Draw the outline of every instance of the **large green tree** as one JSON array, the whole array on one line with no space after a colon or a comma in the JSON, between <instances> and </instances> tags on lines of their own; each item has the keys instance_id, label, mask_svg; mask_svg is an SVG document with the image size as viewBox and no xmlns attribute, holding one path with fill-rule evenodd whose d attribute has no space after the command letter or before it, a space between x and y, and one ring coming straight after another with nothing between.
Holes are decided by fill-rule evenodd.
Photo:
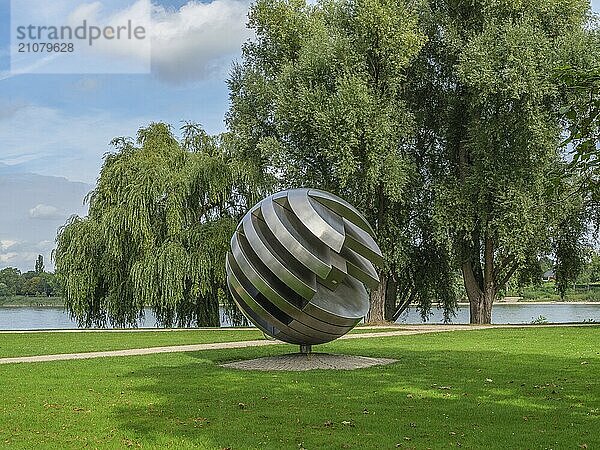
<instances>
[{"instance_id":1,"label":"large green tree","mask_svg":"<svg viewBox=\"0 0 600 450\"><path fill-rule=\"evenodd\" d=\"M6 296L12 295L16 295L21 292L24 281L21 274L20 270L12 267L8 267L0 270L0 281L4 286L3 291Z\"/></svg>"},{"instance_id":2,"label":"large green tree","mask_svg":"<svg viewBox=\"0 0 600 450\"><path fill-rule=\"evenodd\" d=\"M251 7L249 23L257 38L244 45L242 62L234 67L229 80L231 107L227 119L231 131L242 144L244 152L259 161L277 177L280 188L307 186L321 188L342 196L359 208L374 227L387 264L380 272L380 287L371 294L370 320L395 319L411 301L418 301L426 314L433 299L441 300L448 317L455 302L448 253L434 240L431 196L423 187L425 180L412 147L414 121L405 99L406 71L425 43L413 2L399 0L355 0L325 1L309 6L302 0L260 0Z\"/></svg>"},{"instance_id":3,"label":"large green tree","mask_svg":"<svg viewBox=\"0 0 600 450\"><path fill-rule=\"evenodd\" d=\"M136 141L120 138L114 140L116 151L106 156L96 187L89 196L89 216L72 218L59 232L55 254L57 275L63 280L67 310L84 326L133 326L142 315L145 307L152 308L160 325L167 326L219 326L219 302L234 310L225 285L224 262L230 239L240 217L258 199L261 177L250 162L236 158L229 135L210 137L198 126L190 124L183 127L181 139L177 139L167 125L158 123L140 130Z\"/></svg>"},{"instance_id":4,"label":"large green tree","mask_svg":"<svg viewBox=\"0 0 600 450\"><path fill-rule=\"evenodd\" d=\"M490 323L492 303L515 274L524 280L543 255L556 252L566 279L575 275L585 220L582 198L571 193L574 184L567 179L553 185L551 176L564 165L561 147L563 126L560 109L567 99L581 99L565 89L554 70L569 63L586 68L598 57L597 46L586 0L473 0L436 0L409 2L398 0L330 0L307 6L303 0L260 0L251 8L249 24L257 39L244 45L242 62L234 67L230 78L231 102L228 125L250 155L265 164L284 186L316 186L338 193L357 205L375 227L387 264L380 274L380 289L372 293L371 320L392 319L411 301L419 301L424 313L436 298L444 304L448 316L454 302L454 268L460 271L470 304L472 323Z\"/></svg>"},{"instance_id":5,"label":"large green tree","mask_svg":"<svg viewBox=\"0 0 600 450\"><path fill-rule=\"evenodd\" d=\"M565 84L566 88L573 94L566 105L561 110L565 117L569 131L569 135L565 143L572 145L573 149L570 167L578 172L582 182L582 189L590 196L589 201L597 208L600 201L600 62L597 66L585 69L569 66L561 68L557 71L561 81Z\"/></svg>"},{"instance_id":6,"label":"large green tree","mask_svg":"<svg viewBox=\"0 0 600 450\"><path fill-rule=\"evenodd\" d=\"M552 243L563 256L565 276L576 271L578 241L583 235L583 203L567 180L552 184L553 173L560 171L562 163L561 147L563 126L560 110L569 94L555 75L555 68L567 65L589 66L598 56L598 47L589 24L589 3L585 0L478 0L467 2L455 0L431 0L421 12L421 23L428 38L418 60L409 73L411 106L416 115L417 129L416 145L426 152L426 165L431 181L438 238L447 242L457 265L461 269L470 306L470 315L472 323L490 323L493 302L514 274L527 271L542 255L552 251Z\"/></svg>"}]
</instances>

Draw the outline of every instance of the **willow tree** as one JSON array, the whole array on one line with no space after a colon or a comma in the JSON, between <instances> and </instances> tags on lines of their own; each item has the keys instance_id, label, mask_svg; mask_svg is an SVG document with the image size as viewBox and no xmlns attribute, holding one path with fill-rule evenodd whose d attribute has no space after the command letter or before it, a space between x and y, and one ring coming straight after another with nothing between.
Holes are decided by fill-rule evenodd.
<instances>
[{"instance_id":1,"label":"willow tree","mask_svg":"<svg viewBox=\"0 0 600 450\"><path fill-rule=\"evenodd\" d=\"M565 143L572 146L572 159L568 168L573 169L581 182L581 191L588 196L587 200L589 205L594 210L593 218L597 230L600 229L600 61L597 60L595 66L585 69L574 67L561 67L557 72L568 91L573 93L561 110L565 117L569 132ZM600 41L600 30L596 31L595 39ZM594 42L589 46L594 49Z\"/></svg>"},{"instance_id":2,"label":"willow tree","mask_svg":"<svg viewBox=\"0 0 600 450\"><path fill-rule=\"evenodd\" d=\"M413 118L405 102L406 70L423 46L425 38L418 28L418 21L413 2L401 0L352 0L324 1L309 6L302 0L259 0L250 10L249 23L257 38L244 45L242 62L234 67L229 81L231 104L227 122L232 132L242 144L246 153L260 161L278 178L280 187L318 187L342 196L360 209L374 227L387 264L380 274L380 288L371 293L370 320L394 319L412 301L419 301L426 313L433 297L443 301L447 316L454 305L454 296L446 281L451 275L446 252L433 239L431 205L413 154L409 152L413 129Z\"/></svg>"},{"instance_id":3,"label":"willow tree","mask_svg":"<svg viewBox=\"0 0 600 450\"><path fill-rule=\"evenodd\" d=\"M597 239L600 227L600 59L597 55L600 51L600 31L596 28L596 33L591 35L587 47L597 49L595 60L590 64L583 64L579 61L575 61L576 67L566 66L558 69L556 73L570 95L561 109L568 129L568 137L564 143L569 145L571 159L562 177L573 179L582 205L562 220L554 244L556 263L556 285L561 298L565 296L567 288L575 282L584 269L584 259L590 248L597 246ZM588 246L582 241L585 236L596 236L596 243Z\"/></svg>"},{"instance_id":4,"label":"willow tree","mask_svg":"<svg viewBox=\"0 0 600 450\"><path fill-rule=\"evenodd\" d=\"M87 217L74 217L59 231L55 253L56 269L65 286L65 300L68 311L82 326L134 326L146 307L152 308L161 326L219 326L219 304L223 303L235 314L225 286L224 260L230 238L240 217L257 199L261 177L249 162L236 157L229 135L210 137L197 125L188 124L182 128L182 138L178 140L167 125L158 123L139 130L136 142L121 137L112 141L116 151L106 156L96 188L88 195L89 213Z\"/></svg>"},{"instance_id":5,"label":"willow tree","mask_svg":"<svg viewBox=\"0 0 600 450\"><path fill-rule=\"evenodd\" d=\"M562 123L560 109L568 95L555 75L555 68L567 65L587 67L598 57L598 47L590 46L589 2L585 0L478 0L467 2L456 0L432 0L421 10L420 23L428 39L409 75L410 107L415 112L417 133L416 146L423 151L434 200L435 218L438 239L446 241L456 264L461 269L470 306L471 323L490 323L492 305L508 281L542 255L552 251L552 240L566 238L570 243L581 237L580 201L571 196L569 183L552 184L552 174L561 168ZM575 226L565 232L565 223Z\"/></svg>"}]
</instances>

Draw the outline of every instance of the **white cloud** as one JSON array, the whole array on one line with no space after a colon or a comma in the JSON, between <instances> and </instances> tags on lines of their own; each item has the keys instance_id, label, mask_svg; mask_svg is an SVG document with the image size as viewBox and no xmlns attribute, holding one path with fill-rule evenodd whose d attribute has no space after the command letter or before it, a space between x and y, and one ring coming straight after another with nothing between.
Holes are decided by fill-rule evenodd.
<instances>
[{"instance_id":1,"label":"white cloud","mask_svg":"<svg viewBox=\"0 0 600 450\"><path fill-rule=\"evenodd\" d=\"M9 78L16 73L146 73L151 70L159 79L176 84L223 76L230 66L232 60L240 54L242 43L254 35L246 28L247 14L251 0L215 0L208 2L192 0L177 10L154 4L149 0L130 0L124 8L122 1L106 0L83 3L78 0L47 1L43 0L19 0L18 7L13 10L13 23L35 23L39 25L51 25L62 24L78 27L85 20L91 25L102 27L131 23L145 28L150 39L97 40L91 48L83 42L78 43L77 53L58 56L54 54L24 58L13 49L13 73L0 72L0 80Z\"/></svg>"},{"instance_id":2,"label":"white cloud","mask_svg":"<svg viewBox=\"0 0 600 450\"><path fill-rule=\"evenodd\" d=\"M106 2L97 1L77 5L67 18L67 22L74 30L85 22L90 26L99 27L97 31L98 35L91 46L83 42L77 44L77 54L73 53L75 71L82 72L81 68L75 66L94 64L95 70L83 70L87 73L149 73L151 69L151 37L148 32L152 27L151 18L152 5L150 0L137 0L124 8L121 3L118 9ZM100 38L100 29L104 30L108 26L112 31L113 39ZM143 28L140 38L134 33L139 27ZM121 27L127 28L123 33ZM89 39L92 33L90 29Z\"/></svg>"},{"instance_id":3,"label":"white cloud","mask_svg":"<svg viewBox=\"0 0 600 450\"><path fill-rule=\"evenodd\" d=\"M190 2L177 11L171 12L163 8L157 8L153 16L152 33L152 64L155 75L164 80L174 82L182 82L206 78L229 67L232 58L239 53L243 42L253 35L245 26L249 5L248 1L226 0L215 0L209 3Z\"/></svg>"},{"instance_id":4,"label":"white cloud","mask_svg":"<svg viewBox=\"0 0 600 450\"><path fill-rule=\"evenodd\" d=\"M75 214L82 216L87 213L87 208L82 203L84 197L91 190L91 186L81 183L70 182L64 178L43 176L15 171L9 171L6 176L2 176L2 189L0 189L0 219L0 270L5 266L12 266L24 270L31 270L38 255L43 255L48 268L53 267L50 260L51 252L54 247L57 230L64 224L68 216Z\"/></svg>"},{"instance_id":5,"label":"white cloud","mask_svg":"<svg viewBox=\"0 0 600 450\"><path fill-rule=\"evenodd\" d=\"M62 218L58 208L54 206L50 205L39 204L33 208L29 210L29 217L35 219L55 219Z\"/></svg>"},{"instance_id":6,"label":"white cloud","mask_svg":"<svg viewBox=\"0 0 600 450\"><path fill-rule=\"evenodd\" d=\"M2 159L0 162L8 166L11 166L23 164L34 160L38 157L34 154L25 154L23 155L19 155L12 157Z\"/></svg>"},{"instance_id":7,"label":"white cloud","mask_svg":"<svg viewBox=\"0 0 600 450\"><path fill-rule=\"evenodd\" d=\"M19 254L14 252L10 252L6 253L0 253L0 263L5 263L3 264L10 265L12 261L13 262L17 261Z\"/></svg>"},{"instance_id":8,"label":"white cloud","mask_svg":"<svg viewBox=\"0 0 600 450\"><path fill-rule=\"evenodd\" d=\"M95 92L99 90L102 84L98 78L84 77L72 85L78 91L88 93Z\"/></svg>"},{"instance_id":9,"label":"white cloud","mask_svg":"<svg viewBox=\"0 0 600 450\"><path fill-rule=\"evenodd\" d=\"M0 121L9 118L13 116L20 110L27 107L29 105L25 101L21 100L8 100L0 98ZM0 80L2 79L0 74Z\"/></svg>"},{"instance_id":10,"label":"white cloud","mask_svg":"<svg viewBox=\"0 0 600 450\"><path fill-rule=\"evenodd\" d=\"M52 247L40 248L36 244L25 241L9 241L12 243L8 248L0 246L0 268L8 267L10 266L19 268L22 270L29 270L29 266L33 266L38 255L41 254L48 260Z\"/></svg>"},{"instance_id":11,"label":"white cloud","mask_svg":"<svg viewBox=\"0 0 600 450\"><path fill-rule=\"evenodd\" d=\"M84 3L76 7L76 9L70 14L69 19L70 24L75 26L81 24L83 20L88 20L91 18L97 18L101 12L103 8L102 2L97 1L90 3Z\"/></svg>"},{"instance_id":12,"label":"white cloud","mask_svg":"<svg viewBox=\"0 0 600 450\"><path fill-rule=\"evenodd\" d=\"M5 251L17 244L17 241L13 240L0 240L0 251Z\"/></svg>"},{"instance_id":13,"label":"white cloud","mask_svg":"<svg viewBox=\"0 0 600 450\"><path fill-rule=\"evenodd\" d=\"M240 53L242 43L253 34L245 27L249 5L249 0L215 0L205 3L192 0L176 11L157 5L152 5L151 23L147 23L149 0L138 0L127 8L107 15L103 3L98 1L80 6L70 15L69 22L74 25L84 21L105 24L125 23L129 20L148 28L151 38L151 49L133 40L123 42L116 46L106 46L100 41L96 47L100 50L118 57L136 58L141 64L147 60L150 49L153 74L164 81L177 83L205 79L217 74L221 75L229 66L233 57Z\"/></svg>"},{"instance_id":14,"label":"white cloud","mask_svg":"<svg viewBox=\"0 0 600 450\"><path fill-rule=\"evenodd\" d=\"M36 244L36 248L39 250L45 251L52 250L54 246L54 242L49 240L42 240Z\"/></svg>"}]
</instances>

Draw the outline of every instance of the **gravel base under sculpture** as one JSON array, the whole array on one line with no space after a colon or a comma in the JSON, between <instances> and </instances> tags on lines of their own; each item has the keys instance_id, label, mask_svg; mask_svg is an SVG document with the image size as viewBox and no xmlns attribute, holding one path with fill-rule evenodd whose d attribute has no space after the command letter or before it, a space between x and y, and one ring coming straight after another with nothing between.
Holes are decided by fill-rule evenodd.
<instances>
[{"instance_id":1,"label":"gravel base under sculpture","mask_svg":"<svg viewBox=\"0 0 600 450\"><path fill-rule=\"evenodd\" d=\"M243 370L272 371L303 371L320 369L343 370L351 370L370 367L380 365L385 365L397 362L397 360L385 358L376 358L346 355L338 355L322 353L311 353L307 354L297 353L295 354L290 354L239 361L223 364L222 367Z\"/></svg>"}]
</instances>

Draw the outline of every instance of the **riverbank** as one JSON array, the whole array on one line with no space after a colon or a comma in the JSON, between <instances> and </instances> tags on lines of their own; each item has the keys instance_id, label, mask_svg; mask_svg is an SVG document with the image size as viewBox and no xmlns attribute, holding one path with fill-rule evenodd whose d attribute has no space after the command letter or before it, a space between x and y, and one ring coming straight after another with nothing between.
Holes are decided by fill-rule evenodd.
<instances>
[{"instance_id":1,"label":"riverbank","mask_svg":"<svg viewBox=\"0 0 600 450\"><path fill-rule=\"evenodd\" d=\"M12 297L7 300L0 299L0 308L20 308L24 307L43 308L64 308L64 303L61 298L43 297ZM495 304L510 305L522 305L526 304L549 305L571 305L575 304L586 305L596 305L600 304L600 298L589 301L582 301L539 300L527 300L527 299L511 297L511 298L496 301ZM469 306L468 302L458 302L457 306ZM412 308L418 306L417 304L411 304Z\"/></svg>"},{"instance_id":2,"label":"riverbank","mask_svg":"<svg viewBox=\"0 0 600 450\"><path fill-rule=\"evenodd\" d=\"M62 299L56 299L47 300L48 298L37 297L29 299L28 301L26 296L22 301L11 301L6 303L0 302L0 308L18 308L22 307L55 308L65 307ZM514 305L532 304L545 305L570 305L574 304L591 305L596 305L600 304L600 299L592 301L559 301L537 300L533 300L515 299L514 297L509 300L498 300L493 304ZM469 306L469 302L458 302L457 306ZM413 307L419 306L416 303L410 305Z\"/></svg>"},{"instance_id":3,"label":"riverbank","mask_svg":"<svg viewBox=\"0 0 600 450\"><path fill-rule=\"evenodd\" d=\"M537 301L515 300L500 300L495 302L494 305L532 305L530 304L539 305L572 305L576 304L583 305L600 305L600 299L597 301L547 301L543 300ZM470 304L466 302L460 302L456 304L459 306L470 306Z\"/></svg>"},{"instance_id":4,"label":"riverbank","mask_svg":"<svg viewBox=\"0 0 600 450\"><path fill-rule=\"evenodd\" d=\"M10 296L6 297L0 297L0 307L64 307L64 299L61 297L56 297L38 296L34 297L24 296Z\"/></svg>"},{"instance_id":5,"label":"riverbank","mask_svg":"<svg viewBox=\"0 0 600 450\"><path fill-rule=\"evenodd\" d=\"M512 293L500 300L496 301L496 304L510 305L515 304L524 304L533 303L541 305L549 305L578 304L587 305L600 304L600 287L596 285L591 285L587 288L569 289L565 298L561 299L557 293L553 283L544 283L542 286L525 288L520 294ZM64 307L64 299L61 297L30 297L18 295L7 297L0 297L0 307L31 307L42 308L47 307L51 308ZM459 302L459 306L469 305L465 302Z\"/></svg>"}]
</instances>

